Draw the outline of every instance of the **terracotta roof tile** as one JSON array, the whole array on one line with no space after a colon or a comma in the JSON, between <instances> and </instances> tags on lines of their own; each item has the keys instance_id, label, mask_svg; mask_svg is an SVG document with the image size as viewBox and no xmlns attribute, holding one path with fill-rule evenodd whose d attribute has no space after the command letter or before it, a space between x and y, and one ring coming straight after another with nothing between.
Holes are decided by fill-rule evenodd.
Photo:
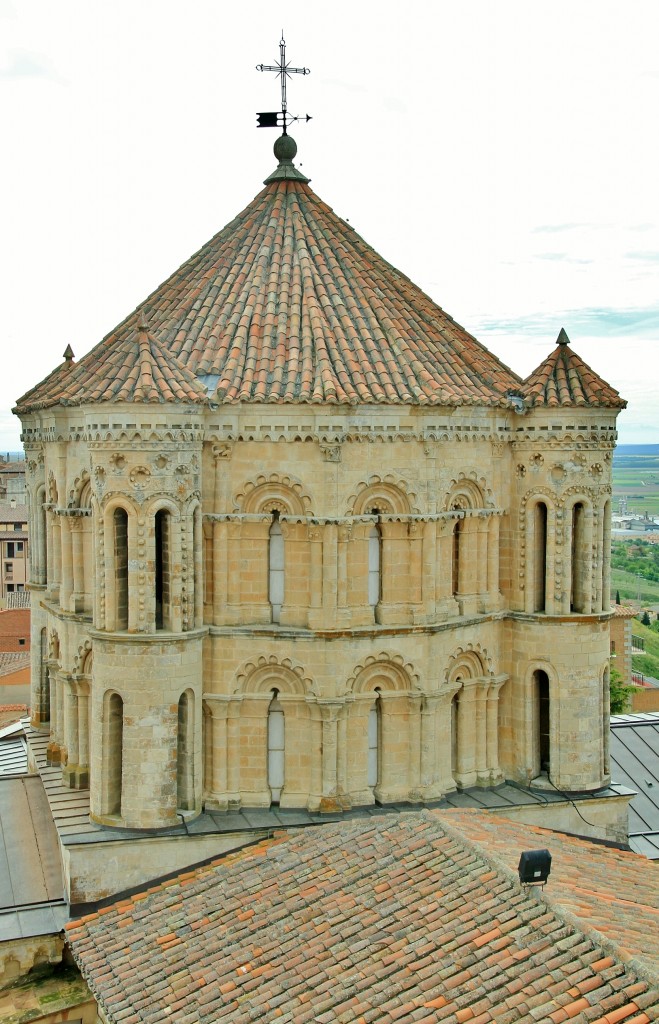
<instances>
[{"instance_id":1,"label":"terracotta roof tile","mask_svg":"<svg viewBox=\"0 0 659 1024\"><path fill-rule=\"evenodd\" d=\"M614 910L629 950L635 914L647 925L657 901L656 881L640 889L649 864L641 858L479 813L421 812L324 825L244 848L167 885L153 886L144 899L136 896L67 927L67 937L77 961L110 1021L129 1011L146 1024L167 1018L175 1024L221 1020L228 1024L258 1019L297 1022L451 1021L544 1022L634 1019L659 1019L659 988L633 971L610 940L605 950L592 929L612 912L591 899L592 916L583 909L566 916L559 905L571 907L578 874L587 865L591 890L610 894L615 886L624 905ZM521 889L509 862L524 848L547 845L554 854L549 895ZM651 941L643 970L659 982L659 958ZM118 914L130 907L130 919ZM576 926L578 916L589 933Z\"/></svg>"},{"instance_id":2,"label":"terracotta roof tile","mask_svg":"<svg viewBox=\"0 0 659 1024\"><path fill-rule=\"evenodd\" d=\"M195 398L188 374L201 378L215 401L225 403L288 402L410 404L505 404L505 392L519 387L520 379L401 273L385 261L300 180L272 180L250 205L157 289L144 303L77 364L66 362L16 404L19 412L58 402L141 400L168 400L165 382L155 376L161 362L165 381L178 384L188 400ZM140 316L146 314L151 326L148 344L133 341Z\"/></svg>"},{"instance_id":3,"label":"terracotta roof tile","mask_svg":"<svg viewBox=\"0 0 659 1024\"><path fill-rule=\"evenodd\" d=\"M206 401L206 390L193 375L168 351L161 346L150 331L144 316L133 318L133 326L119 339L106 339L78 363L68 359L40 384L24 395L17 404L17 411L49 407L56 404L75 405L109 401L159 403L167 402L198 403Z\"/></svg>"},{"instance_id":4,"label":"terracotta roof tile","mask_svg":"<svg viewBox=\"0 0 659 1024\"><path fill-rule=\"evenodd\" d=\"M627 404L613 388L593 371L570 347L568 336L562 328L557 339L557 347L524 382L521 391L528 405L554 407L589 406L593 407L624 408Z\"/></svg>"}]
</instances>

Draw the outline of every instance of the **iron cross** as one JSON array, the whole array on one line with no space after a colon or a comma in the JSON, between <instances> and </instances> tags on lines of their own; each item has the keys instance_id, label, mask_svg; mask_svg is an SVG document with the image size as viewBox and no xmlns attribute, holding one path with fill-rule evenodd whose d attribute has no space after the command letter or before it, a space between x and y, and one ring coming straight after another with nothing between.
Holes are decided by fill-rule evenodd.
<instances>
[{"instance_id":1,"label":"iron cross","mask_svg":"<svg viewBox=\"0 0 659 1024\"><path fill-rule=\"evenodd\" d=\"M286 128L289 121L298 120L299 118L289 116L287 112L287 79L293 74L299 74L306 75L310 74L310 69L303 67L292 67L286 61L286 45L283 33L279 44L280 54L279 63L274 65L257 64L256 69L260 71L271 71L276 73L280 80L281 98L281 115L284 133L286 133ZM278 115L272 114L259 114L259 126L267 127L276 125ZM308 114L306 120L311 119Z\"/></svg>"}]
</instances>

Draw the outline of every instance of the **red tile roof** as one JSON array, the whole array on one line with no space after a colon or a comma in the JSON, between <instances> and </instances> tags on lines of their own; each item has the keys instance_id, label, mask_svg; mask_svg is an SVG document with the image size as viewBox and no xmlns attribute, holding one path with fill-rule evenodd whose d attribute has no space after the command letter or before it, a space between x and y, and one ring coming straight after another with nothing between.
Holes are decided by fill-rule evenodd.
<instances>
[{"instance_id":1,"label":"red tile roof","mask_svg":"<svg viewBox=\"0 0 659 1024\"><path fill-rule=\"evenodd\" d=\"M161 361L165 381L173 373L185 400L196 399L184 370L203 379L213 400L225 403L287 402L409 404L506 404L505 393L520 386L520 379L410 281L378 255L355 231L314 194L305 180L273 177L250 205L167 280L134 312L76 365L67 361L17 402L19 412L64 402L146 400L140 385ZM134 341L141 315L148 316L151 370L138 376L142 350ZM160 380L148 400L172 400Z\"/></svg>"},{"instance_id":2,"label":"red tile roof","mask_svg":"<svg viewBox=\"0 0 659 1024\"><path fill-rule=\"evenodd\" d=\"M563 1021L648 1024L659 1019L659 968L654 947L638 969L626 961L640 932L622 934L624 949L616 947L615 923L638 917L645 923L656 919L659 892L656 873L646 859L515 824L507 834L514 847L501 856L497 830L510 825L490 815L416 812L325 825L267 840L118 902L67 926L67 939L87 981L110 1021L132 1024L168 1020L176 1024L251 1021L332 1024L471 1022L558 1024ZM521 888L508 862L523 850L551 845L554 858L547 895ZM564 885L572 915L563 913L559 885ZM573 881L563 862L581 864L581 889L576 867ZM594 933L591 908L599 926L609 924L605 938ZM476 835L481 819L492 824L483 841ZM594 849L602 869L587 871Z\"/></svg>"},{"instance_id":3,"label":"red tile roof","mask_svg":"<svg viewBox=\"0 0 659 1024\"><path fill-rule=\"evenodd\" d=\"M557 339L557 347L524 382L521 391L528 405L556 407L584 406L616 408L625 408L627 403L613 388L593 371L572 349L569 344L569 338L562 328Z\"/></svg>"},{"instance_id":4,"label":"red tile roof","mask_svg":"<svg viewBox=\"0 0 659 1024\"><path fill-rule=\"evenodd\" d=\"M43 408L57 404L73 405L109 401L124 402L204 402L206 397L206 390L172 353L160 345L151 332L145 317L141 314L120 338L108 338L77 364L68 358L48 377L19 400L19 409Z\"/></svg>"}]
</instances>

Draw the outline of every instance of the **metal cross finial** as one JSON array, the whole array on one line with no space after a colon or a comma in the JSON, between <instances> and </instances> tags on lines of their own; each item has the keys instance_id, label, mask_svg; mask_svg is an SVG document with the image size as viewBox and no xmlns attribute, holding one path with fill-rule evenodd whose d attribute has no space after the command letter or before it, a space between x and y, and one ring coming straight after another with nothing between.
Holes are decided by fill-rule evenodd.
<instances>
[{"instance_id":1,"label":"metal cross finial","mask_svg":"<svg viewBox=\"0 0 659 1024\"><path fill-rule=\"evenodd\" d=\"M286 45L282 30L282 36L279 44L280 54L279 64L270 65L258 64L255 68L260 71L271 71L276 73L280 80L281 98L281 113L257 113L258 127L276 127L281 126L285 135L289 123L303 118L289 115L287 109L287 79L293 74L299 74L306 75L310 74L310 69L303 67L292 67L286 60ZM310 115L306 115L306 121L311 120Z\"/></svg>"}]
</instances>

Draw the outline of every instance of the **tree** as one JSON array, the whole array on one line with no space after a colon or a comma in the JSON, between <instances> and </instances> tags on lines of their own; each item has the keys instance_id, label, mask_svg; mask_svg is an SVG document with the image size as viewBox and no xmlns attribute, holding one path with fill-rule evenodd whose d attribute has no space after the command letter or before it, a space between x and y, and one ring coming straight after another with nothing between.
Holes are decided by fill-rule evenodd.
<instances>
[{"instance_id":1,"label":"tree","mask_svg":"<svg viewBox=\"0 0 659 1024\"><path fill-rule=\"evenodd\" d=\"M623 682L623 678L619 670L611 666L610 671L610 712L612 715L619 714L623 714L629 711L631 707L631 695L634 691L636 687L627 685Z\"/></svg>"},{"instance_id":2,"label":"tree","mask_svg":"<svg viewBox=\"0 0 659 1024\"><path fill-rule=\"evenodd\" d=\"M651 622L648 611L644 611L641 617L641 623L646 626L650 626Z\"/></svg>"},{"instance_id":3,"label":"tree","mask_svg":"<svg viewBox=\"0 0 659 1024\"><path fill-rule=\"evenodd\" d=\"M615 601L616 605L620 605L621 603L619 590L616 590L616 596Z\"/></svg>"}]
</instances>

